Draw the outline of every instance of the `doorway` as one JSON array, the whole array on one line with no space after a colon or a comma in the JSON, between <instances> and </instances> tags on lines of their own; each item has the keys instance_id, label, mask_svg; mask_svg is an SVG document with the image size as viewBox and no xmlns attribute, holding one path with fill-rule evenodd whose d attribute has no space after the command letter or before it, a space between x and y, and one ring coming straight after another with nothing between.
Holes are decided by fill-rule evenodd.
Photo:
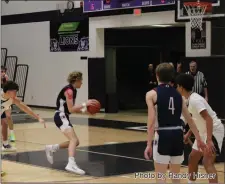
<instances>
[{"instance_id":1,"label":"doorway","mask_svg":"<svg viewBox=\"0 0 225 184\"><path fill-rule=\"evenodd\" d=\"M178 58L183 58L185 51L185 31L184 27L169 27L171 28L141 29L105 29L105 40L106 66L108 66L106 72L107 77L106 84L110 87L110 91L106 91L107 95L109 92L113 99L111 102L119 111L147 112L147 106L145 100L145 94L153 87L149 85L150 81L150 74L148 70L148 64L154 64L154 70L160 62L172 62L175 64L181 60ZM176 37L169 36L171 35L176 35Z\"/></svg>"}]
</instances>

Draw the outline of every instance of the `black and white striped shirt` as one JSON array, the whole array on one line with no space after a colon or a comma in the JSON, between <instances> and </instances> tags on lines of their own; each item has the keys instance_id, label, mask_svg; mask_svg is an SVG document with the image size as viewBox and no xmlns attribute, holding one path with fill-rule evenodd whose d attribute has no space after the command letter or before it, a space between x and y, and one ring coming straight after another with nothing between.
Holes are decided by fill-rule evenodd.
<instances>
[{"instance_id":1,"label":"black and white striped shirt","mask_svg":"<svg viewBox=\"0 0 225 184\"><path fill-rule=\"evenodd\" d=\"M195 83L194 81L194 83L193 92L195 92L201 95L204 95L204 88L207 88L207 84L204 74L202 72L198 71L196 71L198 72L194 75L193 76L190 71L186 72L186 74L192 75L194 78Z\"/></svg>"}]
</instances>

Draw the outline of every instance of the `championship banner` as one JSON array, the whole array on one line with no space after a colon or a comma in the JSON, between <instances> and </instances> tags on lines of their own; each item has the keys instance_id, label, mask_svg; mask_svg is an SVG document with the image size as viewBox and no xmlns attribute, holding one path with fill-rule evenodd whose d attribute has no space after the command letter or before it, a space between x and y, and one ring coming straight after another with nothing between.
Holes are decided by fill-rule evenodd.
<instances>
[{"instance_id":1,"label":"championship banner","mask_svg":"<svg viewBox=\"0 0 225 184\"><path fill-rule=\"evenodd\" d=\"M89 24L88 20L81 20L83 21L65 22L50 21L50 52L54 52L81 51L89 51Z\"/></svg>"},{"instance_id":2,"label":"championship banner","mask_svg":"<svg viewBox=\"0 0 225 184\"><path fill-rule=\"evenodd\" d=\"M202 30L200 31L199 29L195 29L191 28L191 49L206 49L206 25L205 21L202 25Z\"/></svg>"},{"instance_id":3,"label":"championship banner","mask_svg":"<svg viewBox=\"0 0 225 184\"><path fill-rule=\"evenodd\" d=\"M205 21L207 22L203 22L201 31L197 29L193 29L191 26L190 22L187 22L185 28L186 26L186 32L185 30L186 37L185 41L186 47L186 57L207 57L211 56L211 22L209 21Z\"/></svg>"}]
</instances>

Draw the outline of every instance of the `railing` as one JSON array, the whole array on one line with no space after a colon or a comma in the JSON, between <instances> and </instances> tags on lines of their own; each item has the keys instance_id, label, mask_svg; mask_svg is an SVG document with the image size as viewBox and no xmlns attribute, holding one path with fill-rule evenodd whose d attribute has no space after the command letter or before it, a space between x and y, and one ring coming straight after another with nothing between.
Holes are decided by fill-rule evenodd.
<instances>
[{"instance_id":1,"label":"railing","mask_svg":"<svg viewBox=\"0 0 225 184\"><path fill-rule=\"evenodd\" d=\"M13 81L15 80L16 70L17 65L18 61L18 58L15 56L7 56L6 59L5 66L7 69L6 74L8 75L9 79L9 80L13 80Z\"/></svg>"},{"instance_id":2,"label":"railing","mask_svg":"<svg viewBox=\"0 0 225 184\"><path fill-rule=\"evenodd\" d=\"M5 66L6 59L8 51L7 48L1 48L1 65L4 66Z\"/></svg>"},{"instance_id":3,"label":"railing","mask_svg":"<svg viewBox=\"0 0 225 184\"><path fill-rule=\"evenodd\" d=\"M19 86L19 91L17 93L17 97L21 98L22 101L24 101L26 89L27 80L28 76L29 66L24 64L18 64L16 67L15 76L14 80Z\"/></svg>"}]
</instances>

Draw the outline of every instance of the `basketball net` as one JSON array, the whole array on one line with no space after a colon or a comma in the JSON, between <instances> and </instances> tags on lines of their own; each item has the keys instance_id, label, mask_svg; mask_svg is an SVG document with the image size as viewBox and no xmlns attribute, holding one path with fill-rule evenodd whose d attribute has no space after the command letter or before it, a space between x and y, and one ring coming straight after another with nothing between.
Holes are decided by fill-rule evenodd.
<instances>
[{"instance_id":1,"label":"basketball net","mask_svg":"<svg viewBox=\"0 0 225 184\"><path fill-rule=\"evenodd\" d=\"M201 1L197 0L197 2L188 2L184 3L184 6L190 18L190 20L191 28L196 29L200 29L202 32L202 28L203 16L207 11L211 11L212 5L211 3L203 2L199 2Z\"/></svg>"}]
</instances>

